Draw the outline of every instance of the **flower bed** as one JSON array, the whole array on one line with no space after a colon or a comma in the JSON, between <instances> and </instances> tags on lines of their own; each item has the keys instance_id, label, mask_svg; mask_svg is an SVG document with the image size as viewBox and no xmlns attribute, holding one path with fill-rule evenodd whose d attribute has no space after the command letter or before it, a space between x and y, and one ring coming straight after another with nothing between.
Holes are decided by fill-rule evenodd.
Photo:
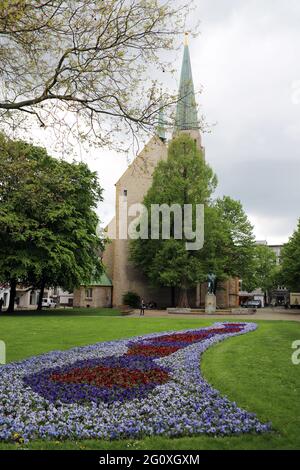
<instances>
[{"instance_id":1,"label":"flower bed","mask_svg":"<svg viewBox=\"0 0 300 470\"><path fill-rule=\"evenodd\" d=\"M225 435L254 432L261 433L269 430L271 425L260 423L254 414L244 411L210 386L202 377L199 365L202 353L211 345L226 338L252 331L257 327L254 323L217 323L211 327L185 331L147 335L131 339L108 342L64 351L56 351L5 366L0 369L0 440L26 439L43 438L67 439L102 438L106 439L140 437L152 435L174 436L207 434L212 435Z\"/></svg>"}]
</instances>

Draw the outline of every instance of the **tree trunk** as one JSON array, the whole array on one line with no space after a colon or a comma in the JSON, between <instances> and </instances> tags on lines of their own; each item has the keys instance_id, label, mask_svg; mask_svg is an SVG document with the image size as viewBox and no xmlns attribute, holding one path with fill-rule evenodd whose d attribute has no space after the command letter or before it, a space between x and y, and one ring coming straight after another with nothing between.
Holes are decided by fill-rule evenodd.
<instances>
[{"instance_id":1,"label":"tree trunk","mask_svg":"<svg viewBox=\"0 0 300 470\"><path fill-rule=\"evenodd\" d=\"M186 287L181 287L180 292L178 306L182 308L190 308L189 303L188 296L188 292Z\"/></svg>"},{"instance_id":2,"label":"tree trunk","mask_svg":"<svg viewBox=\"0 0 300 470\"><path fill-rule=\"evenodd\" d=\"M9 303L7 311L9 313L14 313L14 307L16 295L16 289L17 283L16 279L11 279L10 282L10 296Z\"/></svg>"},{"instance_id":3,"label":"tree trunk","mask_svg":"<svg viewBox=\"0 0 300 470\"><path fill-rule=\"evenodd\" d=\"M196 286L196 308L200 308L201 304L201 285L199 282Z\"/></svg>"},{"instance_id":4,"label":"tree trunk","mask_svg":"<svg viewBox=\"0 0 300 470\"><path fill-rule=\"evenodd\" d=\"M39 298L37 307L37 311L41 311L42 309L42 300L44 296L45 282L46 281L42 281L41 283L40 290Z\"/></svg>"},{"instance_id":5,"label":"tree trunk","mask_svg":"<svg viewBox=\"0 0 300 470\"><path fill-rule=\"evenodd\" d=\"M218 294L217 293L217 292L219 281L217 277L215 280L214 295Z\"/></svg>"}]
</instances>

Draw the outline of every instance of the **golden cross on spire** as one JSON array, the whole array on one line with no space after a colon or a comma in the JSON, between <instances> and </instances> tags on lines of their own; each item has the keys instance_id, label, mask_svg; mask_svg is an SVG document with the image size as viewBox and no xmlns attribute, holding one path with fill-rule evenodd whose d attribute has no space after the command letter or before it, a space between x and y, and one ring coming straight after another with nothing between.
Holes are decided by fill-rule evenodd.
<instances>
[{"instance_id":1,"label":"golden cross on spire","mask_svg":"<svg viewBox=\"0 0 300 470\"><path fill-rule=\"evenodd\" d=\"M184 41L184 46L188 46L189 40L188 42L189 37L189 33L187 32L185 32Z\"/></svg>"}]
</instances>

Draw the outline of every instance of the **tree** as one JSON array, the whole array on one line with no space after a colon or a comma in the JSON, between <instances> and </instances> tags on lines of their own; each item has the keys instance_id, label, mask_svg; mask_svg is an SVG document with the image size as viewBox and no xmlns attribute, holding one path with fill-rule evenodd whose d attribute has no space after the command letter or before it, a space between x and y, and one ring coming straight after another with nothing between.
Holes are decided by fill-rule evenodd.
<instances>
[{"instance_id":1,"label":"tree","mask_svg":"<svg viewBox=\"0 0 300 470\"><path fill-rule=\"evenodd\" d=\"M202 262L205 266L206 272L213 272L217 277L216 282L222 281L231 277L236 277L243 278L249 276L253 273L254 265L255 240L252 227L240 201L236 201L227 196L216 200L206 209L205 226L205 243L201 255Z\"/></svg>"},{"instance_id":2,"label":"tree","mask_svg":"<svg viewBox=\"0 0 300 470\"><path fill-rule=\"evenodd\" d=\"M206 281L208 273L213 272L217 277L217 283L231 277L242 277L252 269L253 265L254 240L253 229L239 201L235 201L228 197L212 201L211 197L217 183L217 179L210 167L205 162L202 154L197 148L193 139L186 134L182 134L170 143L167 161L159 163L154 172L152 185L144 199L144 203L149 213L152 204L166 204L170 206L177 203L182 207L186 204L192 204L194 213L197 204L204 204L204 246L201 250L190 251L186 249L186 237L181 240L175 239L173 231L169 240L163 240L161 236L162 226L160 225L160 240L146 239L139 239L131 241L131 255L133 262L143 271L152 285L167 286L180 289L179 305L183 307L189 305L187 293L189 289L199 283Z\"/></svg>"},{"instance_id":3,"label":"tree","mask_svg":"<svg viewBox=\"0 0 300 470\"><path fill-rule=\"evenodd\" d=\"M267 292L271 290L277 283L278 271L278 267L276 263L276 256L274 252L268 246L264 245L256 245L254 253L254 263L253 268L249 274L244 277L242 281L243 285L243 290L251 292L255 289L259 288L263 291L266 297Z\"/></svg>"},{"instance_id":4,"label":"tree","mask_svg":"<svg viewBox=\"0 0 300 470\"><path fill-rule=\"evenodd\" d=\"M0 120L16 131L22 119L25 128L34 120L42 127L53 127L66 141L66 133L61 134L62 129L84 140L88 139L106 145L115 131L147 129L157 121L156 114L162 98L165 106L174 101L173 97L161 94L160 87L154 83L150 86L148 69L151 65L164 71L171 67L159 58L160 51L173 49L178 32L183 30L185 16L191 2L187 0L179 7L169 0L105 0L44 0L40 2L33 0L2 0L0 6L0 74L2 94L0 94ZM65 117L67 111L72 115L69 119Z\"/></svg>"},{"instance_id":5,"label":"tree","mask_svg":"<svg viewBox=\"0 0 300 470\"><path fill-rule=\"evenodd\" d=\"M13 312L16 283L20 282L41 289L41 300L46 285L59 285L69 290L83 282L88 282L93 271L101 272L102 268L98 253L103 247L103 242L96 234L98 219L94 210L101 197L101 190L95 173L91 172L84 163L69 163L50 157L44 149L30 145L22 141L13 141L0 134L0 204L0 279L4 282L10 282L11 292L9 310Z\"/></svg>"},{"instance_id":6,"label":"tree","mask_svg":"<svg viewBox=\"0 0 300 470\"><path fill-rule=\"evenodd\" d=\"M297 228L294 232L292 236L289 240L284 246L281 252L281 266L280 277L283 285L284 285L292 291L299 292L300 290L300 219L299 219Z\"/></svg>"},{"instance_id":7,"label":"tree","mask_svg":"<svg viewBox=\"0 0 300 470\"><path fill-rule=\"evenodd\" d=\"M177 204L182 208L187 204L191 204L195 213L196 204L207 204L216 185L216 178L212 170L205 162L202 154L192 139L187 134L182 134L169 144L167 161L161 161L157 166L153 175L153 183L144 200L145 205L150 213L152 204L166 204L170 206ZM152 284L180 288L180 295L179 306L188 306L187 289L203 280L206 274L199 262L199 251L187 251L186 246L187 239L184 235L181 240L175 238L173 221L175 216L171 213L171 231L169 240L161 239L162 224L160 222L160 240L147 239L149 240L138 239L131 242L131 256L134 263L140 267L149 279ZM151 223L149 219L149 234L151 231Z\"/></svg>"}]
</instances>

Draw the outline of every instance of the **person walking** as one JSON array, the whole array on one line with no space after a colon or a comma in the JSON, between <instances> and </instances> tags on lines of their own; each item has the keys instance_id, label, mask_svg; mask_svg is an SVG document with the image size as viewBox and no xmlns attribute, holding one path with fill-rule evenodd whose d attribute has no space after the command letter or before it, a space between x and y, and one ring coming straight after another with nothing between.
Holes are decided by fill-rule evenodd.
<instances>
[{"instance_id":1,"label":"person walking","mask_svg":"<svg viewBox=\"0 0 300 470\"><path fill-rule=\"evenodd\" d=\"M0 299L0 315L2 313L2 309L4 304L4 301L2 297Z\"/></svg>"},{"instance_id":2,"label":"person walking","mask_svg":"<svg viewBox=\"0 0 300 470\"><path fill-rule=\"evenodd\" d=\"M140 316L144 316L145 312L146 305L143 299L141 300L140 311Z\"/></svg>"}]
</instances>

